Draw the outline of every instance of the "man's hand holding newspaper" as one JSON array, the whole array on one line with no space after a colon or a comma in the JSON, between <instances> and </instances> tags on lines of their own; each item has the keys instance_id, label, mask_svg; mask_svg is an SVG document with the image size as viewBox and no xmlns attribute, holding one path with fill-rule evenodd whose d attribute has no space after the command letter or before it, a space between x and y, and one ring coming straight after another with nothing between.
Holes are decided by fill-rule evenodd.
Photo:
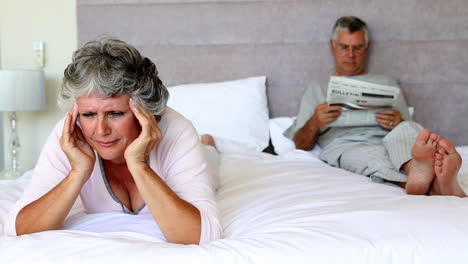
<instances>
[{"instance_id":1,"label":"man's hand holding newspaper","mask_svg":"<svg viewBox=\"0 0 468 264\"><path fill-rule=\"evenodd\" d=\"M327 125L330 127L365 126L378 125L375 114L386 109L390 109L394 107L401 90L397 87L376 84L344 77L336 76L331 76L329 83L327 95L327 103L330 105L338 105L342 106L342 111L340 117L335 121Z\"/></svg>"}]
</instances>

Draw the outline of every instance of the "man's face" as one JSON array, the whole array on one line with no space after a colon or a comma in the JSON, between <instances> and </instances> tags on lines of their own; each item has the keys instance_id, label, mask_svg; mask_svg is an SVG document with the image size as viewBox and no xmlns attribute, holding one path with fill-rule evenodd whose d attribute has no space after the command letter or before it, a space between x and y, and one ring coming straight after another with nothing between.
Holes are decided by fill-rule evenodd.
<instances>
[{"instance_id":1,"label":"man's face","mask_svg":"<svg viewBox=\"0 0 468 264\"><path fill-rule=\"evenodd\" d=\"M367 57L368 51L368 46L366 47L365 39L365 35L364 31L356 31L350 34L348 30L343 30L338 32L336 42L332 40L330 41L331 49L335 59L335 64L336 70L335 75L345 76L349 76L363 74Z\"/></svg>"}]
</instances>

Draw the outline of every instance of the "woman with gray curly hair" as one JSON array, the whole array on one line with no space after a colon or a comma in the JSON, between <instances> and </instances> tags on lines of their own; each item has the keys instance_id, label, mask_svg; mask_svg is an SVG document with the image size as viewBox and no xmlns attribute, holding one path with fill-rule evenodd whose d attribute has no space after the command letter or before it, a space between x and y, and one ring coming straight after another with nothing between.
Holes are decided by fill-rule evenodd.
<instances>
[{"instance_id":1,"label":"woman with gray curly hair","mask_svg":"<svg viewBox=\"0 0 468 264\"><path fill-rule=\"evenodd\" d=\"M34 170L32 180L6 221L5 234L19 235L61 228L79 195L87 213L121 212L151 219L151 234L171 243L197 244L220 238L222 233L214 196L214 186L210 181L207 163L203 156L199 138L192 124L181 115L166 106L168 91L159 78L154 62L144 57L133 47L120 40L105 39L89 42L73 53L72 61L65 70L62 87L58 99L59 105L66 109L71 109L64 119L58 123L46 143Z\"/></svg>"}]
</instances>

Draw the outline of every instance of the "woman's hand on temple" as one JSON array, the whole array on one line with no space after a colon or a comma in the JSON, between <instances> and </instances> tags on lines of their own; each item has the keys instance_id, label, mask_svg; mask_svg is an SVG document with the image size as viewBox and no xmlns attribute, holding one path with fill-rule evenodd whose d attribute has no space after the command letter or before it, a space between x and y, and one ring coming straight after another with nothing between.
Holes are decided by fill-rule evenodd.
<instances>
[{"instance_id":1,"label":"woman's hand on temple","mask_svg":"<svg viewBox=\"0 0 468 264\"><path fill-rule=\"evenodd\" d=\"M93 169L96 157L94 151L85 139L80 127L76 123L79 114L76 102L71 112L66 114L68 115L65 120L61 138L60 141L60 145L62 149L66 155L71 165L72 170L89 172L89 176Z\"/></svg>"},{"instance_id":2,"label":"woman's hand on temple","mask_svg":"<svg viewBox=\"0 0 468 264\"><path fill-rule=\"evenodd\" d=\"M139 136L127 147L124 154L129 170L131 166L135 164L146 164L147 158L156 145L162 138L162 134L158 126L158 122L153 114L145 110L139 105L135 105L131 98L129 101L129 106L131 110L137 119L141 127L141 132Z\"/></svg>"}]
</instances>

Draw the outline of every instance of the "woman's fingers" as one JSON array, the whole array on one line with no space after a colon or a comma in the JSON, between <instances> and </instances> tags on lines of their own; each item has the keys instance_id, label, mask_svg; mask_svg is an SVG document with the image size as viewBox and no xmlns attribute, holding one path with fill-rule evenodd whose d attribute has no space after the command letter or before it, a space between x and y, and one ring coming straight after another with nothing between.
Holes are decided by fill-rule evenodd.
<instances>
[{"instance_id":1,"label":"woman's fingers","mask_svg":"<svg viewBox=\"0 0 468 264\"><path fill-rule=\"evenodd\" d=\"M129 107L131 111L132 111L134 115L137 119L139 122L141 126L143 120L142 120L144 116L141 111L140 107L134 102L133 98L130 98L129 103Z\"/></svg>"},{"instance_id":2,"label":"woman's fingers","mask_svg":"<svg viewBox=\"0 0 468 264\"><path fill-rule=\"evenodd\" d=\"M72 109L72 113L71 124L70 133L73 134L75 130L75 127L77 119L79 114L78 109L76 102L75 103Z\"/></svg>"},{"instance_id":3,"label":"woman's fingers","mask_svg":"<svg viewBox=\"0 0 468 264\"><path fill-rule=\"evenodd\" d=\"M139 105L135 104L131 98L129 101L129 106L131 110L134 114L138 121L141 127L141 132L139 136L128 146L125 152L125 156L128 161L144 161L147 157L151 151L161 138L162 134L158 126L157 120L151 112L147 111Z\"/></svg>"},{"instance_id":4,"label":"woman's fingers","mask_svg":"<svg viewBox=\"0 0 468 264\"><path fill-rule=\"evenodd\" d=\"M86 143L87 143L85 138L81 130L81 128L76 125L75 132L76 137L77 139Z\"/></svg>"},{"instance_id":5,"label":"woman's fingers","mask_svg":"<svg viewBox=\"0 0 468 264\"><path fill-rule=\"evenodd\" d=\"M148 126L148 122L147 118L144 113L144 110L138 105L137 105L133 99L134 98L130 98L129 102L129 106L134 115L137 119L140 125L142 130L141 134L146 135L147 135L149 131Z\"/></svg>"},{"instance_id":6,"label":"woman's fingers","mask_svg":"<svg viewBox=\"0 0 468 264\"><path fill-rule=\"evenodd\" d=\"M159 129L157 123L157 121L153 114L148 111L144 110L141 106L136 104L133 100L132 97L129 101L129 104L130 108L139 122L142 128L142 132L147 135L150 135L152 131L157 130Z\"/></svg>"},{"instance_id":7,"label":"woman's fingers","mask_svg":"<svg viewBox=\"0 0 468 264\"><path fill-rule=\"evenodd\" d=\"M79 117L79 113L78 108L76 102L75 103L73 107L67 115L65 120L63 129L62 134L63 140L64 138L64 143L68 144L72 144L74 147L75 145L78 141L82 141L86 143L86 141L80 127L78 126L77 121Z\"/></svg>"},{"instance_id":8,"label":"woman's fingers","mask_svg":"<svg viewBox=\"0 0 468 264\"><path fill-rule=\"evenodd\" d=\"M63 142L68 142L70 138L70 127L71 117L70 113L67 113L67 115L65 119L64 124L62 131L62 136Z\"/></svg>"},{"instance_id":9,"label":"woman's fingers","mask_svg":"<svg viewBox=\"0 0 468 264\"><path fill-rule=\"evenodd\" d=\"M75 132L76 121L78 116L78 111L76 103L75 103L71 111L68 113L64 123L63 132L62 130L62 135L64 142L65 143L69 144L71 140L76 140L77 138Z\"/></svg>"}]
</instances>

